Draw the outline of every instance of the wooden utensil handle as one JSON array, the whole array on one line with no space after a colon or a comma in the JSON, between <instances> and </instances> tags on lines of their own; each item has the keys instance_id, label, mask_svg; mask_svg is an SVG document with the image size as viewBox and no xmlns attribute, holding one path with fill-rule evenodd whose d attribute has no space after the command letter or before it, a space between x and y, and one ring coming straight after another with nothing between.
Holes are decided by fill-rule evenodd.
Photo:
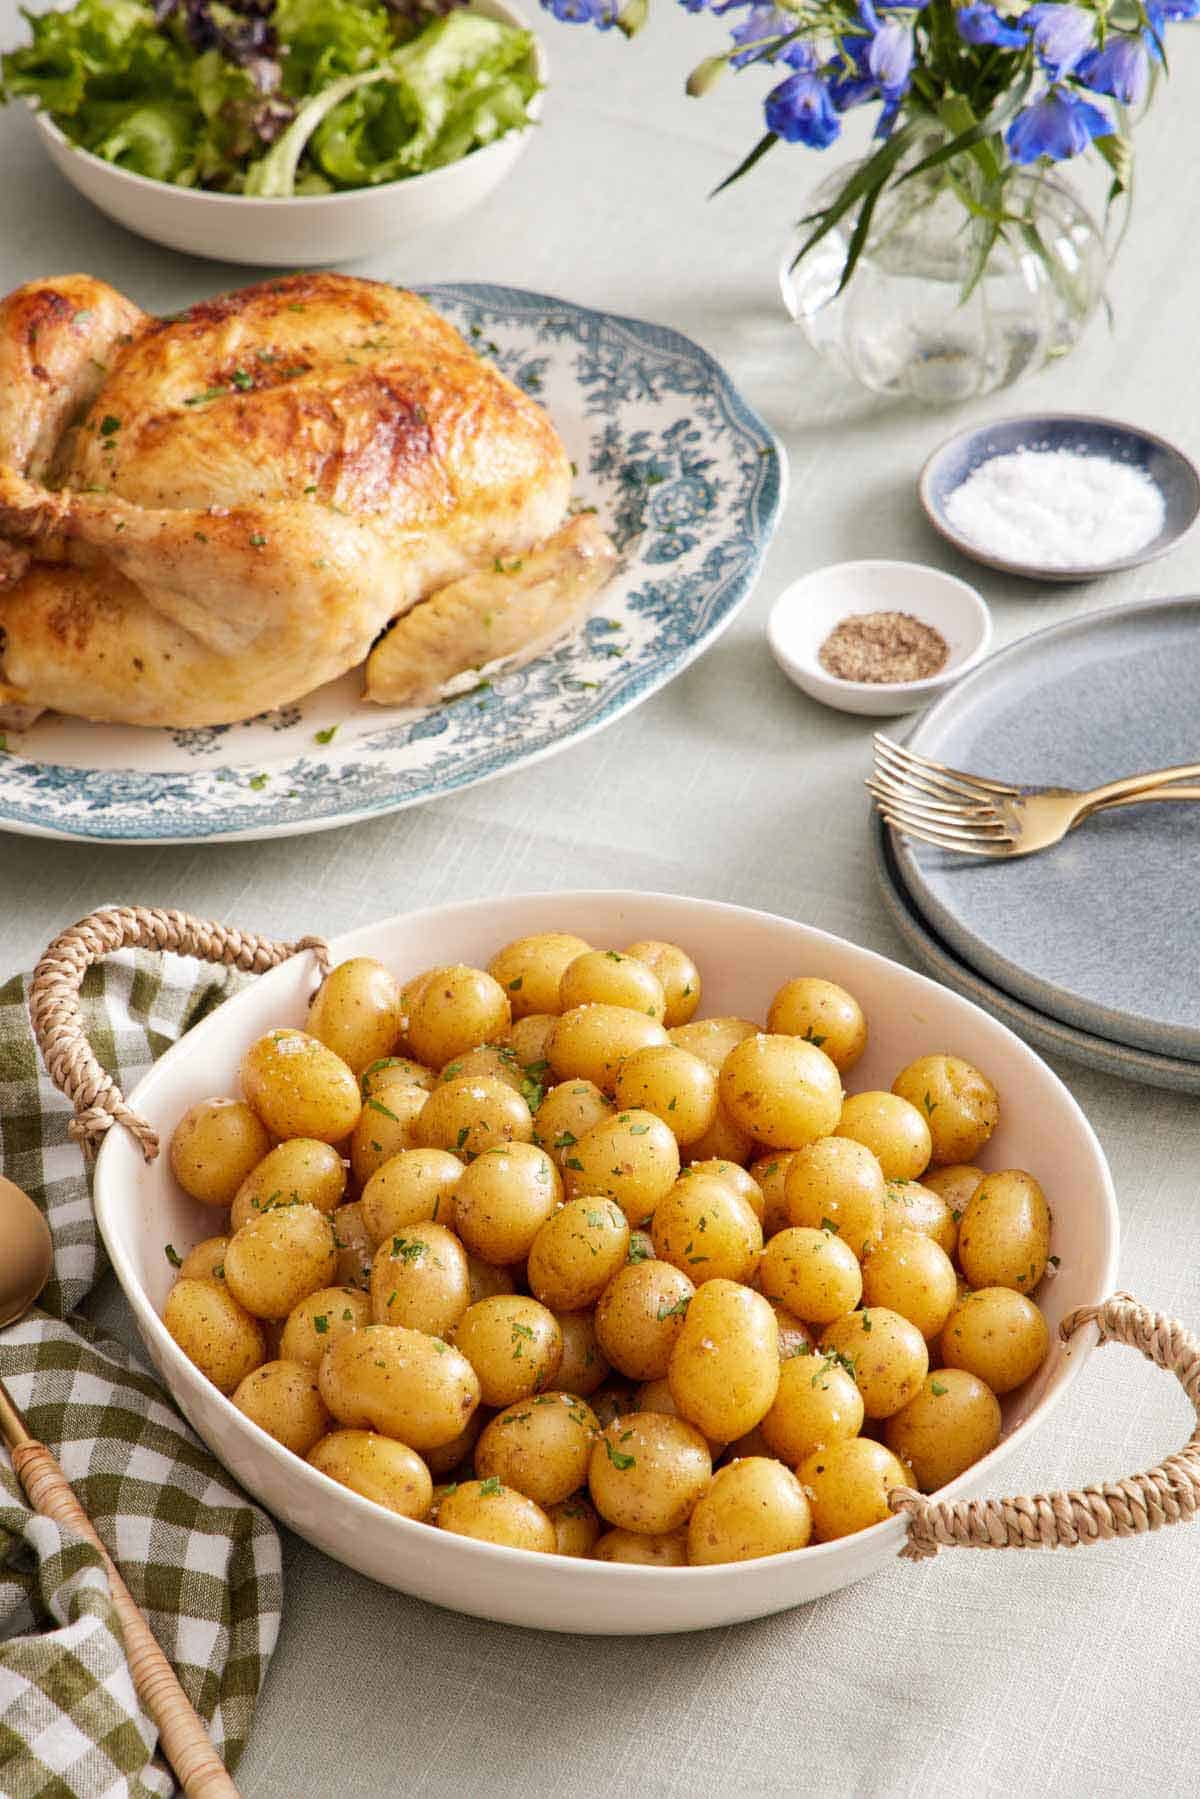
<instances>
[{"instance_id":1,"label":"wooden utensil handle","mask_svg":"<svg viewBox=\"0 0 1200 1799\"><path fill-rule=\"evenodd\" d=\"M189 1799L238 1799L238 1792L209 1738L205 1724L194 1709L99 1536L50 1451L42 1444L30 1439L11 1450L14 1467L34 1510L88 1538L105 1562L114 1604L121 1624L127 1658L138 1695L158 1727L162 1748Z\"/></svg>"},{"instance_id":2,"label":"wooden utensil handle","mask_svg":"<svg viewBox=\"0 0 1200 1799\"><path fill-rule=\"evenodd\" d=\"M254 973L265 972L304 950L312 950L321 975L329 972L328 950L322 938L304 937L290 942L271 939L178 911L137 906L97 910L58 936L39 960L30 988L29 1008L35 1035L50 1077L71 1101L76 1113L69 1134L91 1156L114 1123L121 1123L136 1140L147 1162L155 1160L160 1146L156 1131L128 1107L116 1083L99 1065L88 1042L78 995L86 970L120 948L137 947L173 952Z\"/></svg>"},{"instance_id":3,"label":"wooden utensil handle","mask_svg":"<svg viewBox=\"0 0 1200 1799\"><path fill-rule=\"evenodd\" d=\"M1200 1516L1200 1339L1177 1321L1141 1305L1127 1294L1116 1294L1097 1307L1080 1308L1063 1319L1059 1330L1065 1341L1089 1322L1097 1324L1100 1344L1118 1342L1137 1349L1156 1366L1177 1377L1196 1413L1197 1425L1184 1447L1151 1469L1112 1483L1021 1497L951 1503L934 1501L907 1488L895 1488L889 1497L892 1510L908 1516L908 1538L901 1555L909 1559L925 1559L948 1547L993 1548L1072 1547L1144 1533Z\"/></svg>"}]
</instances>

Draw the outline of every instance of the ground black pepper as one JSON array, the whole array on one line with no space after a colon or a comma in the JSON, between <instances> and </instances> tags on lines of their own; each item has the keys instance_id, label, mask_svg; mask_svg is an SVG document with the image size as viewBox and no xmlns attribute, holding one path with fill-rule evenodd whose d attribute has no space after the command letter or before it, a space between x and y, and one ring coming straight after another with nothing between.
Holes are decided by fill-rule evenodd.
<instances>
[{"instance_id":1,"label":"ground black pepper","mask_svg":"<svg viewBox=\"0 0 1200 1799\"><path fill-rule=\"evenodd\" d=\"M921 680L938 672L946 663L950 649L938 629L909 614L890 610L845 617L825 639L818 653L818 659L826 671L845 681L880 684Z\"/></svg>"}]
</instances>

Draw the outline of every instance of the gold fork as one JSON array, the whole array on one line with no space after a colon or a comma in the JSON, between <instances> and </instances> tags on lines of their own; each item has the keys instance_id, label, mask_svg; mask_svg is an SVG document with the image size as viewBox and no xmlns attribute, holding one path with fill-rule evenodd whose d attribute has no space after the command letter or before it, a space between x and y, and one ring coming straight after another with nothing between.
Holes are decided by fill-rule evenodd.
<instances>
[{"instance_id":1,"label":"gold fork","mask_svg":"<svg viewBox=\"0 0 1200 1799\"><path fill-rule=\"evenodd\" d=\"M1143 773L1113 781L1090 791L1059 789L1031 791L952 768L915 753L878 732L874 739L874 767L867 785L885 821L915 839L966 854L1002 859L1037 853L1061 841L1074 827L1099 810L1157 800L1200 800L1200 786L1173 785L1200 774L1200 763Z\"/></svg>"}]
</instances>

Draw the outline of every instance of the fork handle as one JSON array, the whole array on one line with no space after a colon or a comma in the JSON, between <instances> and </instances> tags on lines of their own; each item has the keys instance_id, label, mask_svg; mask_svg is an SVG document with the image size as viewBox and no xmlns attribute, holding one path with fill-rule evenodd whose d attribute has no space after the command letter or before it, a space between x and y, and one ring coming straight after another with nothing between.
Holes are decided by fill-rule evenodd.
<instances>
[{"instance_id":1,"label":"fork handle","mask_svg":"<svg viewBox=\"0 0 1200 1799\"><path fill-rule=\"evenodd\" d=\"M1168 801L1172 800L1195 801L1200 800L1200 786L1179 785L1175 786L1160 786L1137 791L1089 805L1081 819L1099 811L1134 805L1149 801Z\"/></svg>"},{"instance_id":2,"label":"fork handle","mask_svg":"<svg viewBox=\"0 0 1200 1799\"><path fill-rule=\"evenodd\" d=\"M1196 763L1133 775L1107 783L1091 791L1087 796L1087 811L1091 811L1124 799L1128 796L1146 797L1158 789L1175 782L1200 777L1200 763Z\"/></svg>"}]
</instances>

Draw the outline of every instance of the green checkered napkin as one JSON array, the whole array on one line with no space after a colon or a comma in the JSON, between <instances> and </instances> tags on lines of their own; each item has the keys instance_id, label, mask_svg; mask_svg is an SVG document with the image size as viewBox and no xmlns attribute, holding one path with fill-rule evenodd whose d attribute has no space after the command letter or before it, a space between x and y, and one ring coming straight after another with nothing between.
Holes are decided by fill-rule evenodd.
<instances>
[{"instance_id":1,"label":"green checkered napkin","mask_svg":"<svg viewBox=\"0 0 1200 1799\"><path fill-rule=\"evenodd\" d=\"M0 1170L43 1206L54 1239L54 1272L37 1309L0 1336L0 1374L35 1435L53 1450L228 1764L234 1766L248 1735L253 1709L278 1632L282 1591L279 1540L270 1522L233 1487L166 1398L123 1348L74 1312L105 1270L81 1153L68 1139L69 1105L48 1081L36 1050L26 1008L26 981L18 976L0 989ZM0 1447L0 1793L7 1799L108 1799L172 1794L175 1784L156 1751L157 1731L135 1695L103 1566L90 1544L32 1512ZM90 1040L102 1064L126 1090L171 1043L241 984L242 977L169 955L123 952L88 972L81 994Z\"/></svg>"}]
</instances>

